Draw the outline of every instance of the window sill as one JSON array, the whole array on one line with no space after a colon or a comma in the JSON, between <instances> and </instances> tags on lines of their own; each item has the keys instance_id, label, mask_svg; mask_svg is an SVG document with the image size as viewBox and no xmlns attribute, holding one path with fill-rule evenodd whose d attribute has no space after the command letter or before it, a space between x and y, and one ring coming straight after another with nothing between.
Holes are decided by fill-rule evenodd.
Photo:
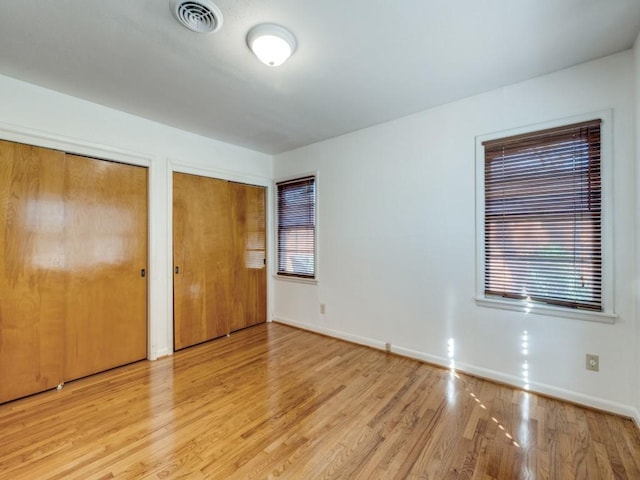
<instances>
[{"instance_id":1,"label":"window sill","mask_svg":"<svg viewBox=\"0 0 640 480\"><path fill-rule=\"evenodd\" d=\"M482 297L474 297L475 302L479 306L520 312L528 314L537 314L596 322L602 323L613 324L618 315L614 313L600 312L593 312L581 310L575 310L564 308L545 305L537 303L531 303L524 301Z\"/></svg>"},{"instance_id":2,"label":"window sill","mask_svg":"<svg viewBox=\"0 0 640 480\"><path fill-rule=\"evenodd\" d=\"M312 285L317 285L319 280L315 279L298 277L293 276L279 275L275 274L277 275L273 275L274 279L280 281L303 284Z\"/></svg>"}]
</instances>

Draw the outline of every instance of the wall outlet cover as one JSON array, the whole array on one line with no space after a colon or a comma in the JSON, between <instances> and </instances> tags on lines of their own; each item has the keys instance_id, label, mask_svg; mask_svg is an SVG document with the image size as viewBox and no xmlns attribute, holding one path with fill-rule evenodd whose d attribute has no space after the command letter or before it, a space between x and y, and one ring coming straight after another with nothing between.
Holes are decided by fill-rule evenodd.
<instances>
[{"instance_id":1,"label":"wall outlet cover","mask_svg":"<svg viewBox=\"0 0 640 480\"><path fill-rule=\"evenodd\" d=\"M586 369L591 371L598 372L599 370L599 356L594 354L586 354Z\"/></svg>"}]
</instances>

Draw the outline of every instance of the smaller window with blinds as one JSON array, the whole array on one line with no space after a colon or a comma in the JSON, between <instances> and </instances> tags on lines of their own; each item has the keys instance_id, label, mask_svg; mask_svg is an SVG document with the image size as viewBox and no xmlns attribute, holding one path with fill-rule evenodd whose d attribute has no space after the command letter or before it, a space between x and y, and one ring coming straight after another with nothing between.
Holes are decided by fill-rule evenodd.
<instances>
[{"instance_id":1,"label":"smaller window with blinds","mask_svg":"<svg viewBox=\"0 0 640 480\"><path fill-rule=\"evenodd\" d=\"M593 120L484 142L484 297L499 297L596 312L603 312L603 288L601 183L601 120Z\"/></svg>"},{"instance_id":2,"label":"smaller window with blinds","mask_svg":"<svg viewBox=\"0 0 640 480\"><path fill-rule=\"evenodd\" d=\"M276 183L277 194L277 275L314 279L316 275L316 251L315 247L316 225L316 180L314 175Z\"/></svg>"}]
</instances>

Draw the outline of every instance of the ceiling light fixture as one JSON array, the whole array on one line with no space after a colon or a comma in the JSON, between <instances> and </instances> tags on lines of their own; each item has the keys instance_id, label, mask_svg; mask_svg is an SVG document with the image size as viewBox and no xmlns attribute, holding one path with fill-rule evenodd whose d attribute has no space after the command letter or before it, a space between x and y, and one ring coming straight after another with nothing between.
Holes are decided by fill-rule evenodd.
<instances>
[{"instance_id":1,"label":"ceiling light fixture","mask_svg":"<svg viewBox=\"0 0 640 480\"><path fill-rule=\"evenodd\" d=\"M292 33L281 26L273 24L261 24L252 28L247 35L247 43L252 52L265 64L273 67L283 64L294 52L297 45L296 40Z\"/></svg>"}]
</instances>

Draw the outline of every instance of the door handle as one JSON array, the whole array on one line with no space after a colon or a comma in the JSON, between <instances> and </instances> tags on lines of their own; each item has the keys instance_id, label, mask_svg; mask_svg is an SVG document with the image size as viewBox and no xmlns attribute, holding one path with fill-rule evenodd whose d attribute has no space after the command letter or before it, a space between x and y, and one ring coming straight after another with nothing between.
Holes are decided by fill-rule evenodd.
<instances>
[{"instance_id":1,"label":"door handle","mask_svg":"<svg viewBox=\"0 0 640 480\"><path fill-rule=\"evenodd\" d=\"M175 274L179 274L179 266L175 266Z\"/></svg>"},{"instance_id":2,"label":"door handle","mask_svg":"<svg viewBox=\"0 0 640 480\"><path fill-rule=\"evenodd\" d=\"M141 277L145 277L146 276L146 272L145 269L141 269L140 273L141 275Z\"/></svg>"}]
</instances>

